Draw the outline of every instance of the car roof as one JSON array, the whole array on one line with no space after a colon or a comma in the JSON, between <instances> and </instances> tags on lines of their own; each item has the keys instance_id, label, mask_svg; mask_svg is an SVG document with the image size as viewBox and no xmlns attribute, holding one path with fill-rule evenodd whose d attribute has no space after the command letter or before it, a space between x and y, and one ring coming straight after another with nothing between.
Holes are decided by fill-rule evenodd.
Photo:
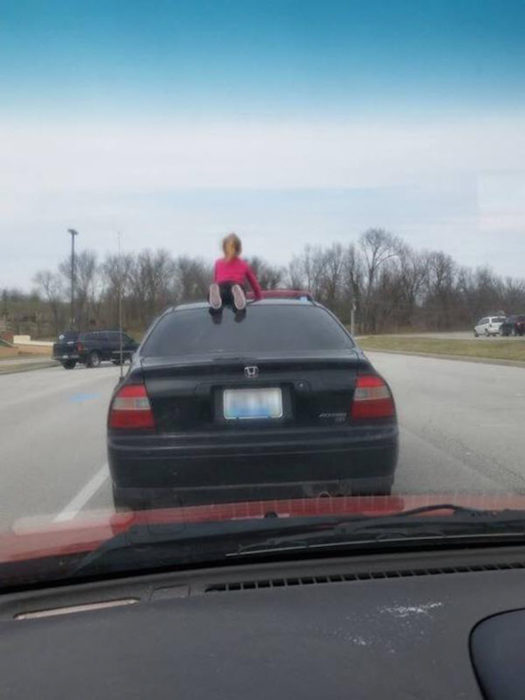
<instances>
[{"instance_id":1,"label":"car roof","mask_svg":"<svg viewBox=\"0 0 525 700\"><path fill-rule=\"evenodd\" d=\"M308 306L317 307L321 305L306 297L301 299L291 298L273 298L263 299L253 303L253 307L260 306ZM166 309L165 313L177 310L208 309L209 305L208 302L202 301L201 302L185 303ZM252 307L252 303L248 303L248 310Z\"/></svg>"}]
</instances>

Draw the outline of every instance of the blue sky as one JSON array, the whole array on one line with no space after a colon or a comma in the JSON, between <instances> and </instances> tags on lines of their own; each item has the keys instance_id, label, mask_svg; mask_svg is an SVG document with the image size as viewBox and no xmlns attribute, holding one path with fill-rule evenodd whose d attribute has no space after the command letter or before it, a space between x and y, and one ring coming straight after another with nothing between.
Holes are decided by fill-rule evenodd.
<instances>
[{"instance_id":1,"label":"blue sky","mask_svg":"<svg viewBox=\"0 0 525 700\"><path fill-rule=\"evenodd\" d=\"M523 68L525 61L525 2L475 0L392 2L373 1L313 2L306 0L180 0L176 1L54 0L20 0L1 3L0 43L2 47L1 78L8 107L32 116L37 111L74 116L129 116L139 118L145 114L178 118L186 113L204 118L203 109L222 116L280 117L284 115L335 116L342 118L388 106L398 113L437 109L463 110L476 106L512 109L523 105L525 98Z\"/></svg>"},{"instance_id":2,"label":"blue sky","mask_svg":"<svg viewBox=\"0 0 525 700\"><path fill-rule=\"evenodd\" d=\"M28 286L35 269L54 265L64 252L64 229L73 225L81 231L82 246L107 250L116 228L122 230L128 249L162 245L180 253L215 255L215 241L231 227L248 237L248 250L282 262L306 243L354 240L365 227L383 225L418 246L444 248L469 265L489 263L506 274L520 274L524 248L525 76L525 2L449 0L408 2L275 0L112 1L0 0L0 244L0 284Z\"/></svg>"}]
</instances>

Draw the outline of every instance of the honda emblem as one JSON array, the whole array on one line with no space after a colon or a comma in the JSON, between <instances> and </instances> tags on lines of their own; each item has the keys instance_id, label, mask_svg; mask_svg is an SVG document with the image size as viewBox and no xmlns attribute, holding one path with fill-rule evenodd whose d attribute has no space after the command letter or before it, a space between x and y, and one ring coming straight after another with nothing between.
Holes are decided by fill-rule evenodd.
<instances>
[{"instance_id":1,"label":"honda emblem","mask_svg":"<svg viewBox=\"0 0 525 700\"><path fill-rule=\"evenodd\" d=\"M258 376L259 372L259 368L256 366L248 366L244 368L244 370L245 376L249 378L254 378Z\"/></svg>"}]
</instances>

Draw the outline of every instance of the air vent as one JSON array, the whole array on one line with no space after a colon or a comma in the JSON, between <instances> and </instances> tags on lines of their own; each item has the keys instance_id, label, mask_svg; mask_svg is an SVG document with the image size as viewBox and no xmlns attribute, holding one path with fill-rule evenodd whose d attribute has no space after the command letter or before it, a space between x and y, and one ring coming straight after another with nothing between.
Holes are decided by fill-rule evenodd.
<instances>
[{"instance_id":1,"label":"air vent","mask_svg":"<svg viewBox=\"0 0 525 700\"><path fill-rule=\"evenodd\" d=\"M510 562L504 563L448 567L438 567L415 569L400 569L369 571L324 575L254 580L250 581L238 581L212 584L206 587L205 593L233 592L240 591L327 584L360 581L376 579L384 579L421 576L442 575L516 569L525 569L525 562Z\"/></svg>"}]
</instances>

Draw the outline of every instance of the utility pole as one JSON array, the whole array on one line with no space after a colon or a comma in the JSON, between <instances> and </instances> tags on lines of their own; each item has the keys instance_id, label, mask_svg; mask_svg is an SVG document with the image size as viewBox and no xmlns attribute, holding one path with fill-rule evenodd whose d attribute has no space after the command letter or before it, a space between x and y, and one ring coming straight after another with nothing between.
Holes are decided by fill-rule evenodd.
<instances>
[{"instance_id":1,"label":"utility pole","mask_svg":"<svg viewBox=\"0 0 525 700\"><path fill-rule=\"evenodd\" d=\"M72 331L75 326L74 298L75 286L75 237L79 235L75 229L69 228L68 232L71 236L71 280L70 323L70 327Z\"/></svg>"},{"instance_id":2,"label":"utility pole","mask_svg":"<svg viewBox=\"0 0 525 700\"><path fill-rule=\"evenodd\" d=\"M352 336L355 336L355 319L356 303L354 298L352 298L351 307L350 331Z\"/></svg>"},{"instance_id":3,"label":"utility pole","mask_svg":"<svg viewBox=\"0 0 525 700\"><path fill-rule=\"evenodd\" d=\"M120 362L120 380L123 380L123 345L122 312L122 270L121 247L121 233L117 232L118 240L118 300L119 334L120 342L119 340Z\"/></svg>"}]
</instances>

